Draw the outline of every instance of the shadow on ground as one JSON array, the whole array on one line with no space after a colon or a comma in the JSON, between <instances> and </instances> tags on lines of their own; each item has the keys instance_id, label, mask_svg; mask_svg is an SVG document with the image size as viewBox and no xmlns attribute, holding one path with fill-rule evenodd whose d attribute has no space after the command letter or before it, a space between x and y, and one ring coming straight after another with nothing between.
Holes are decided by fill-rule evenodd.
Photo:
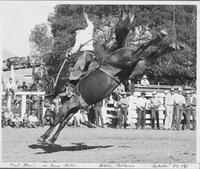
<instances>
[{"instance_id":1,"label":"shadow on ground","mask_svg":"<svg viewBox=\"0 0 200 169\"><path fill-rule=\"evenodd\" d=\"M45 151L43 152L38 152L35 154L42 154L51 153L65 151L80 151L84 150L97 149L108 148L113 147L113 145L99 146L89 146L83 143L71 143L75 145L73 146L62 146L58 145L52 146L45 144L35 144L29 145L29 148L34 149L41 149Z\"/></svg>"}]
</instances>

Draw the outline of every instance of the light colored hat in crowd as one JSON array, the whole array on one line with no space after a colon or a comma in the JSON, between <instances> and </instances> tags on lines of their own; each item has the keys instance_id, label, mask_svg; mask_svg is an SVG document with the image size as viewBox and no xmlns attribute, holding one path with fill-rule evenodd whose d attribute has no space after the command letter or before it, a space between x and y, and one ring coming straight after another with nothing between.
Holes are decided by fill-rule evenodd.
<instances>
[{"instance_id":1,"label":"light colored hat in crowd","mask_svg":"<svg viewBox=\"0 0 200 169\"><path fill-rule=\"evenodd\" d=\"M144 79L147 79L147 76L145 75L144 74L142 78Z\"/></svg>"},{"instance_id":2,"label":"light colored hat in crowd","mask_svg":"<svg viewBox=\"0 0 200 169\"><path fill-rule=\"evenodd\" d=\"M183 90L182 88L178 88L179 93L180 91L184 91Z\"/></svg>"},{"instance_id":3,"label":"light colored hat in crowd","mask_svg":"<svg viewBox=\"0 0 200 169\"><path fill-rule=\"evenodd\" d=\"M190 94L190 91L188 90L187 89L186 94Z\"/></svg>"},{"instance_id":4,"label":"light colored hat in crowd","mask_svg":"<svg viewBox=\"0 0 200 169\"><path fill-rule=\"evenodd\" d=\"M165 95L166 94L170 92L167 90L164 91Z\"/></svg>"},{"instance_id":5,"label":"light colored hat in crowd","mask_svg":"<svg viewBox=\"0 0 200 169\"><path fill-rule=\"evenodd\" d=\"M170 91L173 92L174 92L174 88L171 88Z\"/></svg>"},{"instance_id":6,"label":"light colored hat in crowd","mask_svg":"<svg viewBox=\"0 0 200 169\"><path fill-rule=\"evenodd\" d=\"M155 91L152 92L153 96L154 95L158 93Z\"/></svg>"}]
</instances>

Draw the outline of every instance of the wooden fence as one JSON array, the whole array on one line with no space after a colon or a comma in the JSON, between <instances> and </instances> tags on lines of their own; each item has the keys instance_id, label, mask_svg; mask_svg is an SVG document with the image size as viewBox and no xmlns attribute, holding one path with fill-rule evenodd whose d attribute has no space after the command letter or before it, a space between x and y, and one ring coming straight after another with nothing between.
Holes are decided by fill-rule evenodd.
<instances>
[{"instance_id":1,"label":"wooden fence","mask_svg":"<svg viewBox=\"0 0 200 169\"><path fill-rule=\"evenodd\" d=\"M151 97L152 95L152 93L155 89L157 92L157 94L162 104L164 102L164 96L165 98L164 92L165 90L169 90L172 88L170 87L177 88L182 87L180 86L160 85L153 85L147 86L135 85L135 91L133 95L129 96L129 106L130 104L128 111L129 111L128 118L128 122L131 123L136 123L137 115L136 110L136 106L134 102L134 99L137 99L141 91L145 91L147 97ZM35 95L44 97L45 92L16 92L17 97L18 96L21 96L22 100L21 105L21 116L23 119L25 112L26 114L26 109L27 95ZM111 118L115 118L115 116L111 113L108 112L111 111L115 111L113 103L111 102L106 103L104 99L103 104L102 110L103 118L105 123L107 122L109 123ZM164 111L165 109L163 105L161 105L159 108L160 121L161 123L162 124L165 117L164 115ZM150 114L148 114L146 115L147 123L150 123ZM194 88L187 86L183 87L184 90L191 90ZM11 105L11 98L8 98L8 105L12 106ZM112 106L107 106L110 105ZM44 107L43 110L44 112Z\"/></svg>"}]
</instances>

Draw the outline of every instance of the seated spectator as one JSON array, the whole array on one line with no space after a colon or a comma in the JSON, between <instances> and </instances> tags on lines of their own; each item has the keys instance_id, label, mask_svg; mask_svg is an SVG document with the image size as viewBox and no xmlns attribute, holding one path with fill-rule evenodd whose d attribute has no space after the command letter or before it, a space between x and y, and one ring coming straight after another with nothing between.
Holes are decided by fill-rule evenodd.
<instances>
[{"instance_id":1,"label":"seated spectator","mask_svg":"<svg viewBox=\"0 0 200 169\"><path fill-rule=\"evenodd\" d=\"M19 114L15 114L14 116L15 117L11 119L11 121L10 126L14 128L17 128L22 127L22 120L19 116Z\"/></svg>"},{"instance_id":2,"label":"seated spectator","mask_svg":"<svg viewBox=\"0 0 200 169\"><path fill-rule=\"evenodd\" d=\"M144 75L141 80L141 82L140 82L142 86L149 86L150 84L148 80L146 75Z\"/></svg>"},{"instance_id":3,"label":"seated spectator","mask_svg":"<svg viewBox=\"0 0 200 169\"><path fill-rule=\"evenodd\" d=\"M93 124L89 122L87 114L87 111L86 111L82 109L80 110L73 116L72 117L69 121L68 124L72 125L73 123L74 127L88 126L87 127L95 128L96 126Z\"/></svg>"},{"instance_id":4,"label":"seated spectator","mask_svg":"<svg viewBox=\"0 0 200 169\"><path fill-rule=\"evenodd\" d=\"M22 124L23 122L22 126L25 127L29 127L29 122L27 113L25 113L23 119L23 121Z\"/></svg>"},{"instance_id":5,"label":"seated spectator","mask_svg":"<svg viewBox=\"0 0 200 169\"><path fill-rule=\"evenodd\" d=\"M8 110L7 109L4 113L3 117L4 116L5 123L4 121L5 126L6 126L10 125L11 121L14 117L13 112Z\"/></svg>"},{"instance_id":6,"label":"seated spectator","mask_svg":"<svg viewBox=\"0 0 200 169\"><path fill-rule=\"evenodd\" d=\"M31 91L37 91L35 92L40 91L40 86L39 79L35 79L34 83L32 85L31 83L30 90Z\"/></svg>"},{"instance_id":7,"label":"seated spectator","mask_svg":"<svg viewBox=\"0 0 200 169\"><path fill-rule=\"evenodd\" d=\"M23 83L21 87L21 90L24 91L28 91L28 86L27 86L25 81L23 81Z\"/></svg>"},{"instance_id":8,"label":"seated spectator","mask_svg":"<svg viewBox=\"0 0 200 169\"><path fill-rule=\"evenodd\" d=\"M36 113L34 109L33 111L32 109L31 114L28 119L29 121L29 126L33 128L35 128L39 125L39 121L37 117L36 118Z\"/></svg>"}]
</instances>

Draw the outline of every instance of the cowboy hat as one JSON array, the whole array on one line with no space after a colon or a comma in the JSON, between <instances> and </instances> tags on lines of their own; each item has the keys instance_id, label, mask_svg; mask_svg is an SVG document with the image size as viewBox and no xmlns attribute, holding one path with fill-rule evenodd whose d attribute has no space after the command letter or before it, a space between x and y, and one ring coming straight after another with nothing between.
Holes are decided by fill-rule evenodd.
<instances>
[{"instance_id":1,"label":"cowboy hat","mask_svg":"<svg viewBox=\"0 0 200 169\"><path fill-rule=\"evenodd\" d=\"M178 88L178 91L182 91L183 89L182 88Z\"/></svg>"},{"instance_id":2,"label":"cowboy hat","mask_svg":"<svg viewBox=\"0 0 200 169\"><path fill-rule=\"evenodd\" d=\"M155 92L154 90L152 94L154 95L157 94L156 90Z\"/></svg>"},{"instance_id":3,"label":"cowboy hat","mask_svg":"<svg viewBox=\"0 0 200 169\"><path fill-rule=\"evenodd\" d=\"M189 89L187 92L186 90L186 94L190 94L190 93Z\"/></svg>"},{"instance_id":4,"label":"cowboy hat","mask_svg":"<svg viewBox=\"0 0 200 169\"><path fill-rule=\"evenodd\" d=\"M145 75L144 74L142 78L144 79L147 79L147 76Z\"/></svg>"}]
</instances>

